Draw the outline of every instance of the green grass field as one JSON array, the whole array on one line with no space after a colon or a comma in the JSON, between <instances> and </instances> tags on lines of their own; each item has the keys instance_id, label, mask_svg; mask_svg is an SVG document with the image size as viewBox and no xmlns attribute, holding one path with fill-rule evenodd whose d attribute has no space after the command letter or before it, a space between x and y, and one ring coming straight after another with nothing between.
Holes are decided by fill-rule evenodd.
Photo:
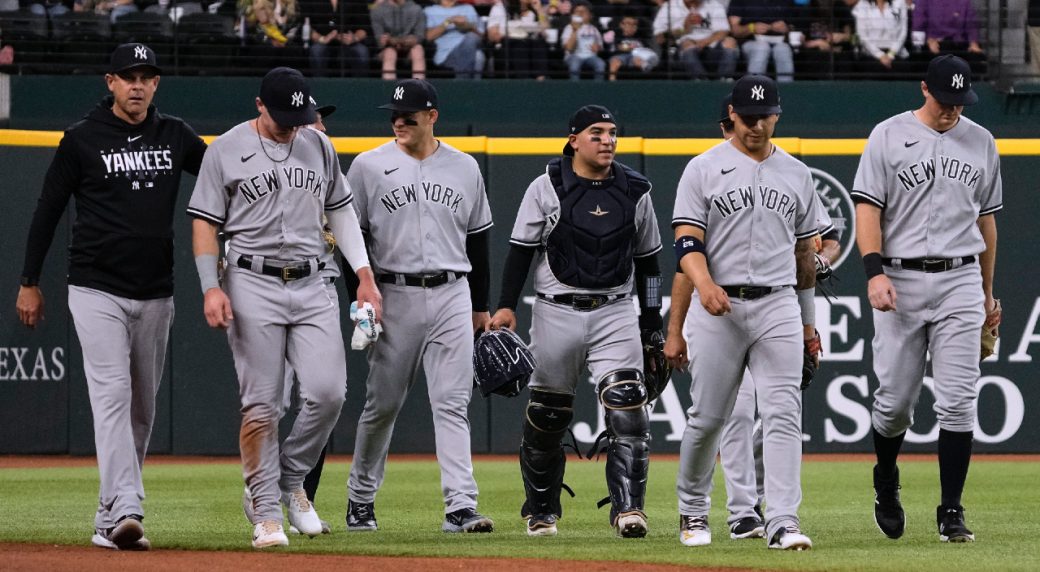
<instances>
[{"instance_id":1,"label":"green grass field","mask_svg":"<svg viewBox=\"0 0 1040 572\"><path fill-rule=\"evenodd\" d=\"M978 537L974 544L950 545L939 543L934 520L938 491L937 467L934 461L902 462L904 504L908 517L907 535L897 541L887 540L873 525L870 463L861 461L807 461L803 469L802 523L816 546L810 553L790 553L767 550L763 540L730 541L725 523L724 488L718 474L711 522L715 541L707 548L686 548L678 543L674 459L652 462L647 508L651 533L643 540L617 539L607 524L608 508L596 509L595 504L605 493L602 463L570 459L566 480L579 496L565 499L559 537L528 539L518 512L523 494L516 462L479 460L475 468L481 491L480 510L497 521L493 535L447 535L439 531L442 516L438 469L433 461L392 459L376 507L380 530L374 533L347 533L344 527L346 463L327 464L316 503L322 516L333 524L334 534L317 538L291 537L288 551L389 556L510 557L674 563L697 566L803 570L899 570L957 572L972 570L1040 570L1040 522L1036 517L1040 499L1036 462L983 461L972 464L965 500L968 523ZM145 468L147 534L156 549L248 550L251 530L240 509L241 482L239 465L228 463L188 465L154 463ZM0 469L0 498L5 517L0 521L0 541L88 545L97 491L95 468Z\"/></svg>"}]
</instances>

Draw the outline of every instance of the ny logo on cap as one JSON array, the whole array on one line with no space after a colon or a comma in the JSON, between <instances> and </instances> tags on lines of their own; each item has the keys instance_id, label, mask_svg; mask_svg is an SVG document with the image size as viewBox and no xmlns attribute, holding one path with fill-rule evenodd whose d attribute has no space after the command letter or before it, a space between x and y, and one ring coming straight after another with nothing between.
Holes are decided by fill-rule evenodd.
<instances>
[{"instance_id":1,"label":"ny logo on cap","mask_svg":"<svg viewBox=\"0 0 1040 572\"><path fill-rule=\"evenodd\" d=\"M952 79L951 86L955 89L962 89L964 84L964 78L963 74L953 74Z\"/></svg>"},{"instance_id":2,"label":"ny logo on cap","mask_svg":"<svg viewBox=\"0 0 1040 572\"><path fill-rule=\"evenodd\" d=\"M395 88L394 92L393 97L395 100L399 100L403 99L404 95L404 86Z\"/></svg>"},{"instance_id":3,"label":"ny logo on cap","mask_svg":"<svg viewBox=\"0 0 1040 572\"><path fill-rule=\"evenodd\" d=\"M604 113L600 116L604 119L610 119L610 115L606 113Z\"/></svg>"},{"instance_id":4,"label":"ny logo on cap","mask_svg":"<svg viewBox=\"0 0 1040 572\"><path fill-rule=\"evenodd\" d=\"M752 99L759 101L763 100L765 96L764 89L763 85L756 85L752 88L751 95Z\"/></svg>"},{"instance_id":5,"label":"ny logo on cap","mask_svg":"<svg viewBox=\"0 0 1040 572\"><path fill-rule=\"evenodd\" d=\"M291 105L295 107L299 107L303 106L304 102L304 94L299 91L292 93L291 100Z\"/></svg>"},{"instance_id":6,"label":"ny logo on cap","mask_svg":"<svg viewBox=\"0 0 1040 572\"><path fill-rule=\"evenodd\" d=\"M147 60L147 48L144 46L137 46L134 50L134 57L143 60Z\"/></svg>"}]
</instances>

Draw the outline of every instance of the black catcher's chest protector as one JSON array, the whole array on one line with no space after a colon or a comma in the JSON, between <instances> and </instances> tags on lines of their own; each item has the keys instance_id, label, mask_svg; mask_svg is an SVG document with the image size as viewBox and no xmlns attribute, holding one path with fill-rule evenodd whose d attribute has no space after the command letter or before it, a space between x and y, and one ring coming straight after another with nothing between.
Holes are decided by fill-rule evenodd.
<instances>
[{"instance_id":1,"label":"black catcher's chest protector","mask_svg":"<svg viewBox=\"0 0 1040 572\"><path fill-rule=\"evenodd\" d=\"M554 276L562 283L575 288L594 289L614 288L623 285L632 273L636 234L636 206L641 197L650 190L650 182L640 174L617 162L613 163L613 179L600 185L590 181L581 182L574 173L570 156L551 160L547 170L560 202L560 219L548 237L546 247L548 264Z\"/></svg>"}]
</instances>

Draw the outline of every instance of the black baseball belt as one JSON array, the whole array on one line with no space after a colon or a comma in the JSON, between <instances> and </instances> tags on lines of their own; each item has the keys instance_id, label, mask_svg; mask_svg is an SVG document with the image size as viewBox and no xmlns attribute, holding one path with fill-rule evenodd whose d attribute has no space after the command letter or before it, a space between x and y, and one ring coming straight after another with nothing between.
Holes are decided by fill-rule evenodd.
<instances>
[{"instance_id":1,"label":"black baseball belt","mask_svg":"<svg viewBox=\"0 0 1040 572\"><path fill-rule=\"evenodd\" d=\"M269 259L265 259L260 271L261 274L280 278L286 282L292 281L304 278L311 275L311 261L290 262L274 261L268 264ZM253 271L253 259L251 255L240 255L236 263L237 267ZM325 267L325 262L318 262L316 267L319 271Z\"/></svg>"},{"instance_id":2,"label":"black baseball belt","mask_svg":"<svg viewBox=\"0 0 1040 572\"><path fill-rule=\"evenodd\" d=\"M426 288L434 288L465 277L467 273L463 272L445 271L440 273L423 275L409 274L379 274L377 277L378 282L383 283Z\"/></svg>"},{"instance_id":3,"label":"black baseball belt","mask_svg":"<svg viewBox=\"0 0 1040 572\"><path fill-rule=\"evenodd\" d=\"M909 259L883 258L882 261L885 266L896 267L900 267L903 269L931 273L943 272L974 263L976 259L974 255L965 257L951 258L927 258Z\"/></svg>"},{"instance_id":4,"label":"black baseball belt","mask_svg":"<svg viewBox=\"0 0 1040 572\"><path fill-rule=\"evenodd\" d=\"M599 294L570 294L554 295L537 293L537 297L552 303L569 306L576 310L583 311L593 310L623 299L628 297L628 293L611 295Z\"/></svg>"},{"instance_id":5,"label":"black baseball belt","mask_svg":"<svg viewBox=\"0 0 1040 572\"><path fill-rule=\"evenodd\" d=\"M744 300L753 300L758 299L787 288L786 286L763 286L741 285L733 285L729 286L720 286L729 297Z\"/></svg>"}]
</instances>

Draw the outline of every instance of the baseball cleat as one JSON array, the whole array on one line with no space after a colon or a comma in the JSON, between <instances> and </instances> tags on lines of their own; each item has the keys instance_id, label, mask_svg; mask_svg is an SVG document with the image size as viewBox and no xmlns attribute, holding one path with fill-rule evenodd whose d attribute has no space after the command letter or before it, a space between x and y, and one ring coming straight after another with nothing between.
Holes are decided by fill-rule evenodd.
<instances>
[{"instance_id":1,"label":"baseball cleat","mask_svg":"<svg viewBox=\"0 0 1040 572\"><path fill-rule=\"evenodd\" d=\"M273 520L265 520L255 525L252 540L252 544L253 548L260 549L278 546L288 546L289 542L283 530L283 526L280 522Z\"/></svg>"},{"instance_id":2,"label":"baseball cleat","mask_svg":"<svg viewBox=\"0 0 1040 572\"><path fill-rule=\"evenodd\" d=\"M289 493L283 493L282 503L288 508L288 519L290 524L298 529L302 533L312 537L321 534L323 529L321 521L316 511L311 503L308 499L304 490L301 488Z\"/></svg>"},{"instance_id":3,"label":"baseball cleat","mask_svg":"<svg viewBox=\"0 0 1040 572\"><path fill-rule=\"evenodd\" d=\"M348 510L346 518L347 528L348 532L369 531L373 531L377 530L377 523L374 511L374 503L359 503L348 499Z\"/></svg>"},{"instance_id":4,"label":"baseball cleat","mask_svg":"<svg viewBox=\"0 0 1040 572\"><path fill-rule=\"evenodd\" d=\"M891 476L883 476L879 474L877 464L873 470L873 479L875 494L874 517L876 525L888 538L897 539L901 537L905 530L905 514L900 501L899 492L900 488L898 467Z\"/></svg>"},{"instance_id":5,"label":"baseball cleat","mask_svg":"<svg viewBox=\"0 0 1040 572\"><path fill-rule=\"evenodd\" d=\"M773 549L800 551L812 549L812 541L808 536L802 533L797 525L791 524L777 530L777 531L769 541L768 548Z\"/></svg>"},{"instance_id":6,"label":"baseball cleat","mask_svg":"<svg viewBox=\"0 0 1040 572\"><path fill-rule=\"evenodd\" d=\"M711 533L706 516L680 515L680 540L683 545L692 547L709 545L711 542Z\"/></svg>"},{"instance_id":7,"label":"baseball cleat","mask_svg":"<svg viewBox=\"0 0 1040 572\"><path fill-rule=\"evenodd\" d=\"M623 538L641 538L646 536L648 528L645 516L641 512L636 511L632 512L622 513L617 517L615 524L615 528L617 535Z\"/></svg>"},{"instance_id":8,"label":"baseball cleat","mask_svg":"<svg viewBox=\"0 0 1040 572\"><path fill-rule=\"evenodd\" d=\"M96 528L91 540L92 545L105 549L135 551L145 551L150 549L151 544L143 535L143 527L140 515L129 515L120 519L115 526L107 529Z\"/></svg>"},{"instance_id":9,"label":"baseball cleat","mask_svg":"<svg viewBox=\"0 0 1040 572\"><path fill-rule=\"evenodd\" d=\"M480 514L473 507L467 507L452 512L445 515L445 519L442 525L442 531L450 533L489 533L494 531L494 524L492 520Z\"/></svg>"},{"instance_id":10,"label":"baseball cleat","mask_svg":"<svg viewBox=\"0 0 1040 572\"><path fill-rule=\"evenodd\" d=\"M975 538L974 534L966 526L964 520L964 508L959 506L941 506L937 507L937 522L939 533L940 542L960 543L974 542Z\"/></svg>"},{"instance_id":11,"label":"baseball cleat","mask_svg":"<svg viewBox=\"0 0 1040 572\"><path fill-rule=\"evenodd\" d=\"M331 534L331 527L327 521L321 520L322 531L321 534ZM291 534L295 534L299 535L302 534L294 525L290 525L288 531Z\"/></svg>"},{"instance_id":12,"label":"baseball cleat","mask_svg":"<svg viewBox=\"0 0 1040 572\"><path fill-rule=\"evenodd\" d=\"M553 514L542 514L531 516L527 518L527 536L553 536L557 535L557 517Z\"/></svg>"},{"instance_id":13,"label":"baseball cleat","mask_svg":"<svg viewBox=\"0 0 1040 572\"><path fill-rule=\"evenodd\" d=\"M730 538L734 539L765 538L765 531L763 523L758 517L751 516L740 519L730 525Z\"/></svg>"}]
</instances>

